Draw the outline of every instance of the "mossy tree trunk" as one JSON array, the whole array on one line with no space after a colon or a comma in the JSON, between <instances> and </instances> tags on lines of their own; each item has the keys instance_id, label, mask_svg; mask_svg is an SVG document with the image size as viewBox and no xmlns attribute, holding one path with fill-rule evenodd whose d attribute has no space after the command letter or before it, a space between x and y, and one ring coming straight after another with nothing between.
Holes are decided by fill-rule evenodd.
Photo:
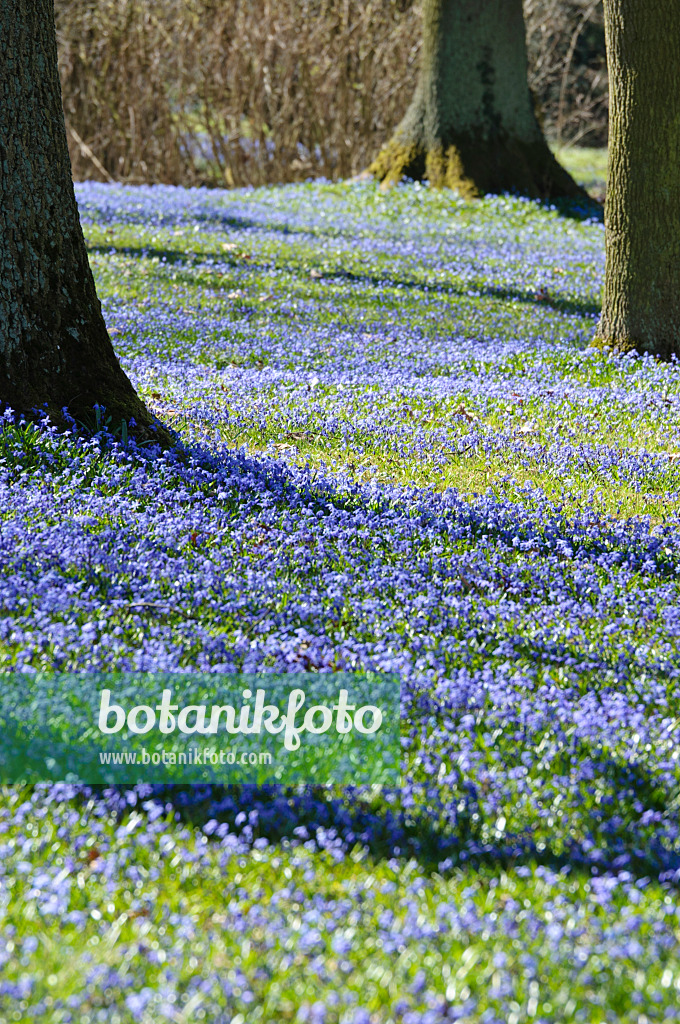
<instances>
[{"instance_id":1,"label":"mossy tree trunk","mask_svg":"<svg viewBox=\"0 0 680 1024\"><path fill-rule=\"evenodd\" d=\"M539 128L527 80L527 55L522 0L423 0L423 32L419 81L411 105L395 133L368 170L377 178L390 184L404 177L429 180L434 186L449 186L468 196L513 191L537 198L570 197L588 200L585 193L554 158Z\"/></svg>"},{"instance_id":2,"label":"mossy tree trunk","mask_svg":"<svg viewBox=\"0 0 680 1024\"><path fill-rule=\"evenodd\" d=\"M0 0L0 402L29 415L37 408L44 408L57 420L65 406L74 418L92 421L95 402L105 407L114 428L134 417L139 435L154 436L153 418L141 402L119 364L106 329L89 264L73 188L61 98L52 0ZM167 441L169 436L160 431L158 437Z\"/></svg>"},{"instance_id":3,"label":"mossy tree trunk","mask_svg":"<svg viewBox=\"0 0 680 1024\"><path fill-rule=\"evenodd\" d=\"M615 350L648 352L667 358L680 350L680 3L655 0L605 0L605 26L610 84L610 126L609 177L605 213L606 243L606 266L603 308L598 334L601 342Z\"/></svg>"}]
</instances>

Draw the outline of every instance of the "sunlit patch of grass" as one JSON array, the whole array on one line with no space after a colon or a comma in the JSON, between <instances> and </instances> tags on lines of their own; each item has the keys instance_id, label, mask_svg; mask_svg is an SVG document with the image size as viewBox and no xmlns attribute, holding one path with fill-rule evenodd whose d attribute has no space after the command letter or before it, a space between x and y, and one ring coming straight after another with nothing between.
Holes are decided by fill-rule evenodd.
<instances>
[{"instance_id":1,"label":"sunlit patch of grass","mask_svg":"<svg viewBox=\"0 0 680 1024\"><path fill-rule=\"evenodd\" d=\"M567 169L574 178L597 198L602 199L605 191L608 172L608 148L598 148L573 146L554 149L555 154L560 163Z\"/></svg>"}]
</instances>

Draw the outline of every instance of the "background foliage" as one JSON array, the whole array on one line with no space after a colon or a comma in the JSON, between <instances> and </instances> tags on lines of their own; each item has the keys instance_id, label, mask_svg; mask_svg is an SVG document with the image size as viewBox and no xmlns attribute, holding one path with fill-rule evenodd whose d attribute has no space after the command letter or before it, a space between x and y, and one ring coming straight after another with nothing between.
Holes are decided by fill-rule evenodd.
<instances>
[{"instance_id":1,"label":"background foliage","mask_svg":"<svg viewBox=\"0 0 680 1024\"><path fill-rule=\"evenodd\" d=\"M240 185L302 180L310 176L347 177L365 168L407 108L417 77L421 6L409 0L113 0L55 0L64 106L75 178L180 184ZM548 137L559 145L580 142L598 146L606 143L607 87L601 2L590 0L525 0L530 59L530 80Z\"/></svg>"}]
</instances>

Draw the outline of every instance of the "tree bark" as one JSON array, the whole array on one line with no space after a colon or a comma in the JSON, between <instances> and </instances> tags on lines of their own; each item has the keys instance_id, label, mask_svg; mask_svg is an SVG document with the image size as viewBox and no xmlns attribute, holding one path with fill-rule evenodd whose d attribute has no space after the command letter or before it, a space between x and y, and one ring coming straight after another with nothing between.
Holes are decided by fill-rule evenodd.
<instances>
[{"instance_id":1,"label":"tree bark","mask_svg":"<svg viewBox=\"0 0 680 1024\"><path fill-rule=\"evenodd\" d=\"M613 350L649 352L667 358L680 352L680 3L676 0L605 0L605 27L610 83L610 123L609 182L605 209L606 259L604 299L597 341Z\"/></svg>"},{"instance_id":2,"label":"tree bark","mask_svg":"<svg viewBox=\"0 0 680 1024\"><path fill-rule=\"evenodd\" d=\"M466 196L514 191L536 198L571 197L590 203L590 199L554 158L540 130L527 81L527 56L522 0L423 0L423 34L419 82L412 103L390 142L385 146L368 170L385 183L393 183L404 177L429 180L435 187L450 186Z\"/></svg>"},{"instance_id":3,"label":"tree bark","mask_svg":"<svg viewBox=\"0 0 680 1024\"><path fill-rule=\"evenodd\" d=\"M105 407L113 429L120 428L121 420L136 420L138 435L170 440L163 430L155 432L154 419L141 402L119 364L106 329L89 264L73 188L61 98L52 0L0 0L0 402L28 415L43 407L56 420L64 408L76 419L92 422L95 402Z\"/></svg>"}]
</instances>

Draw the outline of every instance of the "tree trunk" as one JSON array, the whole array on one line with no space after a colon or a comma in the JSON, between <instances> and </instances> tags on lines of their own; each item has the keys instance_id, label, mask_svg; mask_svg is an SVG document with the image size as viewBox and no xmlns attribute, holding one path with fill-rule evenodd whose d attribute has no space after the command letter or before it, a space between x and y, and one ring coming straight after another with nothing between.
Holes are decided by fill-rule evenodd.
<instances>
[{"instance_id":1,"label":"tree trunk","mask_svg":"<svg viewBox=\"0 0 680 1024\"><path fill-rule=\"evenodd\" d=\"M605 290L598 340L607 347L624 351L634 349L667 358L680 352L680 81L680 3L658 0L605 0L605 27L610 83L610 123L609 178L605 212L606 242Z\"/></svg>"},{"instance_id":2,"label":"tree trunk","mask_svg":"<svg viewBox=\"0 0 680 1024\"><path fill-rule=\"evenodd\" d=\"M432 185L453 187L466 196L514 191L537 198L570 197L590 202L589 198L554 158L540 130L527 81L527 55L522 0L424 0L420 78L413 101L394 135L368 170L379 179L391 184L404 177L429 180Z\"/></svg>"},{"instance_id":3,"label":"tree trunk","mask_svg":"<svg viewBox=\"0 0 680 1024\"><path fill-rule=\"evenodd\" d=\"M61 100L52 0L0 0L0 402L28 415L42 407L58 420L64 407L76 419L92 422L95 402L105 407L113 430L132 417L137 423L137 434L170 440L164 430L154 434L153 420L120 367L107 332L89 265L73 187Z\"/></svg>"}]
</instances>

